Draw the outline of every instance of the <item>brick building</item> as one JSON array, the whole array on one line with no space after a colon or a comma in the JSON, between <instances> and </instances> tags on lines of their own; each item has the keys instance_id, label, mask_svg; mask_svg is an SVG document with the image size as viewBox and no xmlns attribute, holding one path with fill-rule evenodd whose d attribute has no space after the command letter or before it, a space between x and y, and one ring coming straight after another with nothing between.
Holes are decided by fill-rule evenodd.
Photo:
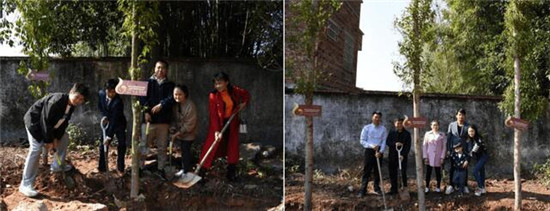
<instances>
[{"instance_id":1,"label":"brick building","mask_svg":"<svg viewBox=\"0 0 550 211\"><path fill-rule=\"evenodd\" d=\"M319 53L318 61L320 65L328 76L318 83L318 91L325 91L356 92L362 89L356 88L357 57L359 49L361 51L363 33L359 28L361 1L342 1L342 4L338 11L333 14L326 23L326 27L320 38L318 53ZM289 12L287 4L287 9L285 15L287 19L293 15ZM292 86L292 81L287 79L286 83ZM287 27L286 34L293 33ZM287 45L286 51L293 51Z\"/></svg>"}]
</instances>

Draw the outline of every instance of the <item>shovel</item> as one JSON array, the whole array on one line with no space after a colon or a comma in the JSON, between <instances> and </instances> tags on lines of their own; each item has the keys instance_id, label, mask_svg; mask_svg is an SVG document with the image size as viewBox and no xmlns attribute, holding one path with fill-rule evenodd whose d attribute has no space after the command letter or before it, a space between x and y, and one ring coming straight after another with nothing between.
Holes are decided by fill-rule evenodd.
<instances>
[{"instance_id":1,"label":"shovel","mask_svg":"<svg viewBox=\"0 0 550 211\"><path fill-rule=\"evenodd\" d=\"M206 160L206 159L210 154L214 147L221 140L216 138L212 145L210 147L197 167L194 173L189 172L181 176L181 178L175 183L178 183L177 187L187 188L191 187L203 178L198 175L198 174L203 164ZM238 112L232 114L222 129L220 133L223 134L224 132L228 127L230 123L234 117Z\"/></svg>"},{"instance_id":2,"label":"shovel","mask_svg":"<svg viewBox=\"0 0 550 211\"><path fill-rule=\"evenodd\" d=\"M385 196L385 194L383 188L384 187L382 174L381 172L380 161L378 157L376 157L377 164L380 180L380 184L382 187L382 191L381 191L382 193L384 206L384 210L388 210L387 207ZM377 151L378 153L379 147L378 145L375 149L376 153Z\"/></svg>"},{"instance_id":3,"label":"shovel","mask_svg":"<svg viewBox=\"0 0 550 211\"><path fill-rule=\"evenodd\" d=\"M109 193L110 192L114 192L115 188L116 188L114 181L111 180L110 174L108 154L108 147L106 143L103 143L104 155L106 171L107 183L106 187ZM103 117L101 121L100 120L100 124L102 131L103 137L103 141L105 140L106 136L106 129L108 128L109 124L108 122L105 126L103 123L106 118L107 117Z\"/></svg>"},{"instance_id":4,"label":"shovel","mask_svg":"<svg viewBox=\"0 0 550 211\"><path fill-rule=\"evenodd\" d=\"M106 129L108 128L109 124L108 122L105 126L103 123L107 118L105 117L104 116L101 120L100 125L102 130L103 140L104 143L103 144L104 154L106 170L107 174L109 173L108 160L108 147L106 143L105 144L106 134Z\"/></svg>"},{"instance_id":5,"label":"shovel","mask_svg":"<svg viewBox=\"0 0 550 211\"><path fill-rule=\"evenodd\" d=\"M172 161L173 143L173 139L172 139L169 144L169 166L165 167L166 174L165 174L168 180L170 180L172 179L174 175L176 170L174 166L172 166Z\"/></svg>"},{"instance_id":6,"label":"shovel","mask_svg":"<svg viewBox=\"0 0 550 211\"><path fill-rule=\"evenodd\" d=\"M402 145L400 146L396 146L396 149L398 152L399 166L399 170L398 174L399 178L398 179L401 185L401 186L398 191L399 196L401 200L407 201L410 200L410 195L408 191L409 190L405 190L404 185L402 179L402 161L403 160L399 159L401 156L401 152L403 147Z\"/></svg>"},{"instance_id":7,"label":"shovel","mask_svg":"<svg viewBox=\"0 0 550 211\"><path fill-rule=\"evenodd\" d=\"M75 186L75 182L71 177L67 177L64 168L65 168L65 164L66 163L62 162L56 149L54 149L56 148L52 149L54 153L54 158L55 158L58 165L61 169L62 177L66 185L69 189L73 189Z\"/></svg>"}]
</instances>

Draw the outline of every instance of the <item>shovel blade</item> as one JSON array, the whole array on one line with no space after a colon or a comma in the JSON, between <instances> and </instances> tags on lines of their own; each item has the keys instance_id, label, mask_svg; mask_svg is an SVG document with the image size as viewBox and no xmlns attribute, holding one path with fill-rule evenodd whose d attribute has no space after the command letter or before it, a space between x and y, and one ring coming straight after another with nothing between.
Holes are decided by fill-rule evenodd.
<instances>
[{"instance_id":1,"label":"shovel blade","mask_svg":"<svg viewBox=\"0 0 550 211\"><path fill-rule=\"evenodd\" d=\"M174 184L175 185L178 187L187 189L188 188L192 186L202 179L200 176L190 172L188 172L180 177Z\"/></svg>"}]
</instances>

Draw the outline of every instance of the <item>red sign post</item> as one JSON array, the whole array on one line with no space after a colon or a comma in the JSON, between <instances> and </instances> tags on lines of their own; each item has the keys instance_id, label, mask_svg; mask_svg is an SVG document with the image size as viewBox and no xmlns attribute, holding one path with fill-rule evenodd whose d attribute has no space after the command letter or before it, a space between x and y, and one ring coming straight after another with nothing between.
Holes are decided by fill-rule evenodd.
<instances>
[{"instance_id":1,"label":"red sign post","mask_svg":"<svg viewBox=\"0 0 550 211\"><path fill-rule=\"evenodd\" d=\"M27 78L30 80L37 81L47 81L49 77L49 72L44 71L40 72L35 71L37 70L32 70L27 74Z\"/></svg>"},{"instance_id":2,"label":"red sign post","mask_svg":"<svg viewBox=\"0 0 550 211\"><path fill-rule=\"evenodd\" d=\"M511 117L510 117L506 119L505 124L508 127L518 129L524 131L528 129L529 123L528 121L522 119Z\"/></svg>"},{"instance_id":3,"label":"red sign post","mask_svg":"<svg viewBox=\"0 0 550 211\"><path fill-rule=\"evenodd\" d=\"M425 117L414 117L410 118L406 116L405 117L405 121L404 119L403 125L406 127L418 128L422 128L426 126L427 120Z\"/></svg>"},{"instance_id":4,"label":"red sign post","mask_svg":"<svg viewBox=\"0 0 550 211\"><path fill-rule=\"evenodd\" d=\"M293 113L296 115L305 116L321 116L322 108L321 106L317 105L299 105L293 109Z\"/></svg>"},{"instance_id":5,"label":"red sign post","mask_svg":"<svg viewBox=\"0 0 550 211\"><path fill-rule=\"evenodd\" d=\"M139 81L123 80L119 77L119 83L116 87L115 90L118 94L125 95L146 96L147 92L147 88L148 82L144 81Z\"/></svg>"}]
</instances>

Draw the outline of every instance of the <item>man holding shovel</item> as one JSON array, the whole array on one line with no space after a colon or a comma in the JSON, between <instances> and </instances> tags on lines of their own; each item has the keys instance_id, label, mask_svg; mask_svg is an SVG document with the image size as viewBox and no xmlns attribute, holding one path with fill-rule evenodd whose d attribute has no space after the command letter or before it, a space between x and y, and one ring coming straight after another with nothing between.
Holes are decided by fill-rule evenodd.
<instances>
[{"instance_id":1,"label":"man holding shovel","mask_svg":"<svg viewBox=\"0 0 550 211\"><path fill-rule=\"evenodd\" d=\"M391 184L391 188L388 194L391 195L398 193L398 179L397 181L398 174L402 174L402 183L405 188L407 185L407 176L406 172L407 166L407 156L410 150L411 144L411 135L408 131L404 129L403 124L404 118L395 118L394 123L395 129L390 131L386 140L386 143L389 149L389 163L388 167L390 178ZM398 173L399 162L401 162L401 172ZM398 151L399 148L400 154Z\"/></svg>"},{"instance_id":2,"label":"man holding shovel","mask_svg":"<svg viewBox=\"0 0 550 211\"><path fill-rule=\"evenodd\" d=\"M171 118L172 105L174 101L172 95L175 84L167 79L168 63L163 60L159 60L155 63L154 74L148 80L147 94L143 97L140 97L140 104L147 107L147 108L144 112L142 128L142 138L140 142L140 150L142 155L140 165L143 169L146 154L148 153L147 143L152 143L156 138L158 165L157 163L157 168L161 177L165 178L164 169L167 160L166 151L168 142L169 130Z\"/></svg>"},{"instance_id":3,"label":"man holding shovel","mask_svg":"<svg viewBox=\"0 0 550 211\"><path fill-rule=\"evenodd\" d=\"M381 179L377 163L382 157L386 144L386 139L388 135L385 127L380 124L382 114L379 110L372 113L372 123L367 125L363 127L360 138L360 144L365 148L364 159L364 166L362 178L362 182L360 190L358 197L364 197L366 194L366 190L368 181L373 169L375 174L374 178L374 190L377 195L383 194L379 184Z\"/></svg>"},{"instance_id":4,"label":"man holding shovel","mask_svg":"<svg viewBox=\"0 0 550 211\"><path fill-rule=\"evenodd\" d=\"M108 125L105 129L105 134L102 134L102 140L100 146L100 154L98 170L102 172L109 171L108 165L106 165L109 148L112 139L115 134L118 140L117 153L117 169L119 173L123 173L125 166L124 159L126 152L126 126L127 122L124 113L124 106L121 97L115 92L115 88L118 83L118 79L109 79L105 85L105 89L99 91L98 108L100 110L102 117L101 125Z\"/></svg>"},{"instance_id":5,"label":"man holding shovel","mask_svg":"<svg viewBox=\"0 0 550 211\"><path fill-rule=\"evenodd\" d=\"M51 93L37 101L32 105L24 116L24 120L30 146L28 155L26 159L19 191L24 195L28 197L35 197L38 193L33 187L38 172L40 155L44 146L51 152L55 152L55 158L50 166L50 170L53 172L68 171L73 167L65 163L66 150L68 145L68 136L65 132L72 114L76 106L80 105L88 99L89 92L87 87L79 83L75 83L68 94L64 93Z\"/></svg>"}]
</instances>

